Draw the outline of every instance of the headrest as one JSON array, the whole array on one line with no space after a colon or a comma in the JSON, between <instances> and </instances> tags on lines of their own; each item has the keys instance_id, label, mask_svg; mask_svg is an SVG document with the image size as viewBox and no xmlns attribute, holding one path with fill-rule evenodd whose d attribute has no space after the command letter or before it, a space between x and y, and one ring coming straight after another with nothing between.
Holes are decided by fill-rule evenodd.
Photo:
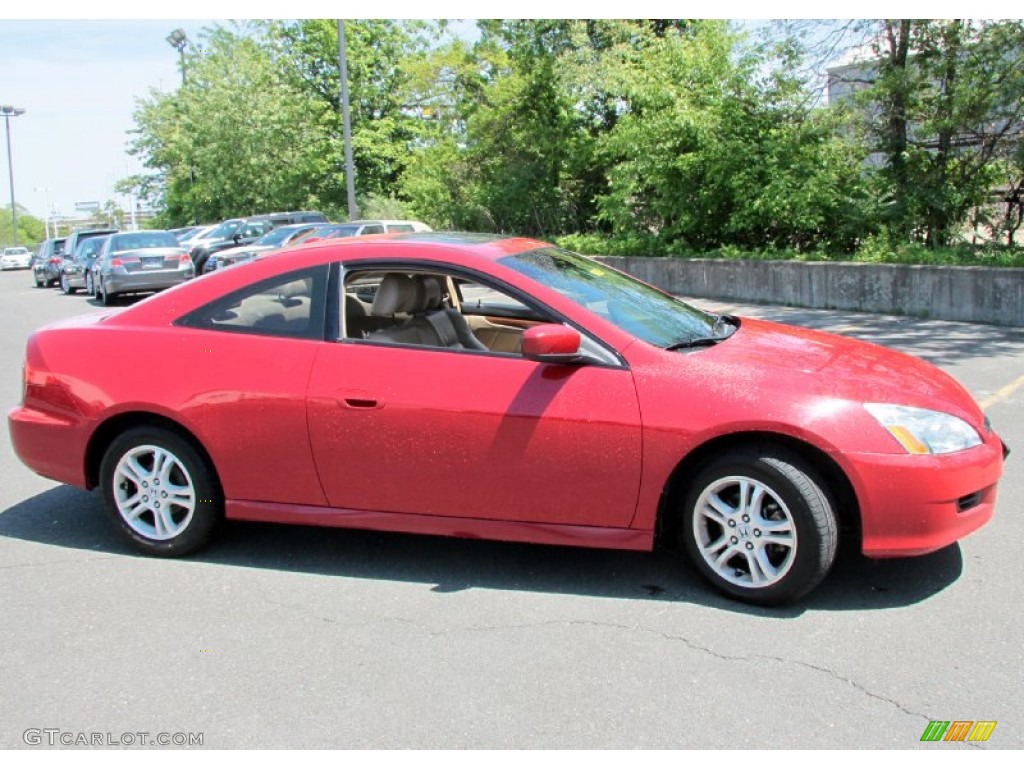
<instances>
[{"instance_id":1,"label":"headrest","mask_svg":"<svg viewBox=\"0 0 1024 768\"><path fill-rule=\"evenodd\" d=\"M440 308L442 304L443 293L440 282L436 277L427 276L418 278L423 285L424 295L422 311L431 311Z\"/></svg>"},{"instance_id":2,"label":"headrest","mask_svg":"<svg viewBox=\"0 0 1024 768\"><path fill-rule=\"evenodd\" d=\"M354 316L367 317L367 310L364 304L356 297L346 293L345 296L345 311L347 316Z\"/></svg>"},{"instance_id":3,"label":"headrest","mask_svg":"<svg viewBox=\"0 0 1024 768\"><path fill-rule=\"evenodd\" d=\"M388 273L383 279L376 292L371 310L371 315L379 317L388 317L400 312L408 313L414 311L421 302L420 298L423 291L422 283L402 274Z\"/></svg>"}]
</instances>

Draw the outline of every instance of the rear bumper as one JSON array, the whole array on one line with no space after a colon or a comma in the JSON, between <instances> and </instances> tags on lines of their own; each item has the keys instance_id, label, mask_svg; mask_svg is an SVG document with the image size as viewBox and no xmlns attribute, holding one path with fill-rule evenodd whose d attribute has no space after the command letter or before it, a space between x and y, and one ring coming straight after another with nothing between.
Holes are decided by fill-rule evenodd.
<instances>
[{"instance_id":1,"label":"rear bumper","mask_svg":"<svg viewBox=\"0 0 1024 768\"><path fill-rule=\"evenodd\" d=\"M187 271L163 272L142 272L126 274L112 274L103 276L103 286L106 291L112 294L153 291L169 288L184 282L192 277L192 270Z\"/></svg>"},{"instance_id":2,"label":"rear bumper","mask_svg":"<svg viewBox=\"0 0 1024 768\"><path fill-rule=\"evenodd\" d=\"M9 433L15 453L24 464L36 473L59 482L83 488L87 486L84 463L80 461L68 461L72 457L85 457L85 432L82 421L19 406L10 410L8 414ZM54 446L60 446L60 450L54 450Z\"/></svg>"},{"instance_id":3,"label":"rear bumper","mask_svg":"<svg viewBox=\"0 0 1024 768\"><path fill-rule=\"evenodd\" d=\"M866 556L876 558L922 555L939 550L970 534L991 519L994 511L997 483L1002 473L1004 444L991 432L983 445L961 452L939 456L923 456L876 454L852 454L845 456L854 466L854 482L861 507L862 551Z\"/></svg>"}]
</instances>

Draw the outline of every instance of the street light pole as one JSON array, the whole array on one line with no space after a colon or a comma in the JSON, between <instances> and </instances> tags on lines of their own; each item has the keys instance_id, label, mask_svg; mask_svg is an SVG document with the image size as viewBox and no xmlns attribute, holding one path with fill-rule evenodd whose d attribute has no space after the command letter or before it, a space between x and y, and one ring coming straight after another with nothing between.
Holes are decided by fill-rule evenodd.
<instances>
[{"instance_id":1,"label":"street light pole","mask_svg":"<svg viewBox=\"0 0 1024 768\"><path fill-rule=\"evenodd\" d=\"M19 116L25 113L26 109L14 107L9 105L0 105L0 113L5 118L6 128L7 155L9 170L9 177L12 223L12 228L13 244L18 246L17 214L16 208L10 132L10 118Z\"/></svg>"},{"instance_id":2,"label":"street light pole","mask_svg":"<svg viewBox=\"0 0 1024 768\"><path fill-rule=\"evenodd\" d=\"M185 49L188 43L188 39L186 34L183 29L177 28L167 36L166 40L173 48L177 50L180 56L180 63L182 78L182 84L185 85L186 79L186 72Z\"/></svg>"},{"instance_id":3,"label":"street light pole","mask_svg":"<svg viewBox=\"0 0 1024 768\"><path fill-rule=\"evenodd\" d=\"M177 28L170 33L166 38L167 42L179 53L182 82L183 89L187 82L185 50L189 42L185 31L181 28ZM190 198L194 185L194 165L190 156L189 166ZM193 214L193 224L198 224L198 218L195 214L195 202L193 198L192 202Z\"/></svg>"}]
</instances>

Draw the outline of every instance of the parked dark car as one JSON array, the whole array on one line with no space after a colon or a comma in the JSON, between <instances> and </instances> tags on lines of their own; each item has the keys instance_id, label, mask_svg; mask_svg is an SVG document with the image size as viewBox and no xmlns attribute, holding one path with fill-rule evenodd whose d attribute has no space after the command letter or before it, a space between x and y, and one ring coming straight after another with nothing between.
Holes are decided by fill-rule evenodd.
<instances>
[{"instance_id":1,"label":"parked dark car","mask_svg":"<svg viewBox=\"0 0 1024 768\"><path fill-rule=\"evenodd\" d=\"M32 268L36 287L50 287L56 284L60 278L64 249L66 238L50 238L41 244L39 250L32 263Z\"/></svg>"},{"instance_id":2,"label":"parked dark car","mask_svg":"<svg viewBox=\"0 0 1024 768\"><path fill-rule=\"evenodd\" d=\"M72 256L65 252L60 282L62 292L66 294L73 294L79 289L86 289L91 296L93 289L91 270L92 265L109 234L104 233L80 240Z\"/></svg>"},{"instance_id":3,"label":"parked dark car","mask_svg":"<svg viewBox=\"0 0 1024 768\"><path fill-rule=\"evenodd\" d=\"M212 254L205 263L204 274L214 271L219 268L250 260L257 254L284 247L301 241L315 231L319 225L312 223L278 226L249 245L226 249L220 252Z\"/></svg>"},{"instance_id":4,"label":"parked dark car","mask_svg":"<svg viewBox=\"0 0 1024 768\"><path fill-rule=\"evenodd\" d=\"M326 217L319 212L302 211L266 214L239 219L230 219L223 222L190 250L197 274L201 274L208 258L214 253L237 246L250 244L276 227L291 224L312 222L317 223L327 223Z\"/></svg>"},{"instance_id":5,"label":"parked dark car","mask_svg":"<svg viewBox=\"0 0 1024 768\"><path fill-rule=\"evenodd\" d=\"M152 230L136 232L120 233L107 237L92 267L90 283L95 286L95 295L100 302L107 307L117 295L159 291L189 280L194 276L194 268L189 254L170 231Z\"/></svg>"},{"instance_id":6,"label":"parked dark car","mask_svg":"<svg viewBox=\"0 0 1024 768\"><path fill-rule=\"evenodd\" d=\"M105 236L119 231L111 228L109 229L102 229L82 230L71 233L66 239L60 270L57 276L62 291L67 294L74 293L78 287L85 287L86 274L84 269L77 271L74 258L82 243L90 239ZM75 275L75 280L65 279L67 275ZM81 282L77 280L80 275Z\"/></svg>"}]
</instances>

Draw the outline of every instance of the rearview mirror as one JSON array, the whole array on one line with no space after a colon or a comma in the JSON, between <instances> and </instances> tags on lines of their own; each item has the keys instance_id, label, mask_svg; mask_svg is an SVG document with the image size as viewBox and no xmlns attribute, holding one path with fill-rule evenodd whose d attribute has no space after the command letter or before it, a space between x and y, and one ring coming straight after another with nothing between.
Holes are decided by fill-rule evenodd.
<instances>
[{"instance_id":1,"label":"rearview mirror","mask_svg":"<svg viewBox=\"0 0 1024 768\"><path fill-rule=\"evenodd\" d=\"M538 362L558 364L579 364L585 360L579 351L581 340L579 332L572 328L559 324L544 324L531 327L524 332L522 339L522 352L524 357Z\"/></svg>"}]
</instances>

